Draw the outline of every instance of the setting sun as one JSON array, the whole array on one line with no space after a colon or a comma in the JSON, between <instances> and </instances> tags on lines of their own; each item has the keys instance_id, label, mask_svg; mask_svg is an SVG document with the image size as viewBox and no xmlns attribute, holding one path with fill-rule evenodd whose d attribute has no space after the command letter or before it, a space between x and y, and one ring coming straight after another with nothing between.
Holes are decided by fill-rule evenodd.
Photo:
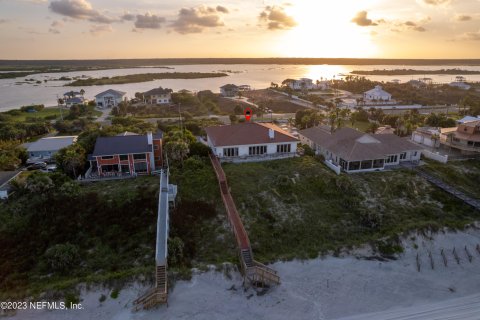
<instances>
[{"instance_id":1,"label":"setting sun","mask_svg":"<svg viewBox=\"0 0 480 320\"><path fill-rule=\"evenodd\" d=\"M375 44L372 42L370 32L359 28L350 21L355 14L362 6L358 1L326 2L314 2L303 0L297 2L293 5L286 8L286 12L292 15L297 22L297 26L285 33L278 46L282 51L284 56L307 57L361 57L378 56L379 52Z\"/></svg>"}]
</instances>

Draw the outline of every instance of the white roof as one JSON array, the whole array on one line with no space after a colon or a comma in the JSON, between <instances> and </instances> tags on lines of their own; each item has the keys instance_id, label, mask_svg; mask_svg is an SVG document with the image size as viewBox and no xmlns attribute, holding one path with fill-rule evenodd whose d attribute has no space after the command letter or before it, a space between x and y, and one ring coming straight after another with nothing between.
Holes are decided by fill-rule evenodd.
<instances>
[{"instance_id":1,"label":"white roof","mask_svg":"<svg viewBox=\"0 0 480 320\"><path fill-rule=\"evenodd\" d=\"M459 120L457 120L457 123L461 123L460 124L469 122L476 121L480 120L480 115L479 117L469 116L465 116L465 117Z\"/></svg>"},{"instance_id":2,"label":"white roof","mask_svg":"<svg viewBox=\"0 0 480 320\"><path fill-rule=\"evenodd\" d=\"M107 95L113 95L118 97L122 97L127 93L125 92L124 92L112 89L108 89L108 90L102 92L95 95L95 97L99 97Z\"/></svg>"},{"instance_id":3,"label":"white roof","mask_svg":"<svg viewBox=\"0 0 480 320\"><path fill-rule=\"evenodd\" d=\"M365 94L367 94L377 96L390 96L392 95L385 91L384 91L380 85L376 85L375 88L365 92Z\"/></svg>"},{"instance_id":4,"label":"white roof","mask_svg":"<svg viewBox=\"0 0 480 320\"><path fill-rule=\"evenodd\" d=\"M60 136L58 137L54 137L42 138L35 142L31 143L27 149L28 152L49 151L56 151L61 149L67 147L75 142L78 136Z\"/></svg>"}]
</instances>

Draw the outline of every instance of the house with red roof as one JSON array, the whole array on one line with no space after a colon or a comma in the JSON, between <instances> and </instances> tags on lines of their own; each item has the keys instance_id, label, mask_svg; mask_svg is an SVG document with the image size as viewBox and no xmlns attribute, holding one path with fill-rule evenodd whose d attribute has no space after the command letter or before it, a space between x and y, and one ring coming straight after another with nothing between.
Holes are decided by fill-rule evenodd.
<instances>
[{"instance_id":1,"label":"house with red roof","mask_svg":"<svg viewBox=\"0 0 480 320\"><path fill-rule=\"evenodd\" d=\"M222 161L240 162L269 160L281 158L292 157L296 155L297 147L299 140L289 133L271 123L263 123L247 122L238 124L209 127L205 128L207 135L207 142L213 153Z\"/></svg>"}]
</instances>

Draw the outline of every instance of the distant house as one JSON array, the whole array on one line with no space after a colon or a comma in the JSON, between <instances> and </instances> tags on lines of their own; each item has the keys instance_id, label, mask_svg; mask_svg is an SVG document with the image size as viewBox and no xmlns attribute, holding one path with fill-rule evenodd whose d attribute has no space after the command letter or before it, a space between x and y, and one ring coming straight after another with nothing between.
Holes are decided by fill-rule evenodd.
<instances>
[{"instance_id":1,"label":"distant house","mask_svg":"<svg viewBox=\"0 0 480 320\"><path fill-rule=\"evenodd\" d=\"M226 97L235 97L238 93L240 91L239 87L233 84L227 84L220 87L220 92L221 96Z\"/></svg>"},{"instance_id":2,"label":"distant house","mask_svg":"<svg viewBox=\"0 0 480 320\"><path fill-rule=\"evenodd\" d=\"M461 124L469 122L476 121L480 120L480 116L475 117L473 116L465 116L465 117L461 119L456 121L458 123L456 124Z\"/></svg>"},{"instance_id":3,"label":"distant house","mask_svg":"<svg viewBox=\"0 0 480 320\"><path fill-rule=\"evenodd\" d=\"M410 162L414 163L419 162L422 148L404 139L392 134L368 134L349 128L342 128L331 133L329 127L323 126L318 126L299 131L299 134L301 142L310 146L316 153L324 156L326 160L343 169L346 173L383 170L387 168L398 165L403 162Z\"/></svg>"},{"instance_id":4,"label":"distant house","mask_svg":"<svg viewBox=\"0 0 480 320\"><path fill-rule=\"evenodd\" d=\"M459 124L458 127L446 128L442 128L440 134L440 142L441 144L457 150L463 154L476 154L480 153L480 118L479 120L466 122Z\"/></svg>"},{"instance_id":5,"label":"distant house","mask_svg":"<svg viewBox=\"0 0 480 320\"><path fill-rule=\"evenodd\" d=\"M412 131L412 135L411 139L415 142L432 148L438 148L440 145L440 132L439 128L433 127L418 127L413 133Z\"/></svg>"},{"instance_id":6,"label":"distant house","mask_svg":"<svg viewBox=\"0 0 480 320\"><path fill-rule=\"evenodd\" d=\"M249 91L251 90L251 86L249 85L241 85L239 86L238 87L238 91Z\"/></svg>"},{"instance_id":7,"label":"distant house","mask_svg":"<svg viewBox=\"0 0 480 320\"><path fill-rule=\"evenodd\" d=\"M391 125L385 125L387 126L378 127L378 128L375 132L375 134L395 134L395 129L390 126Z\"/></svg>"},{"instance_id":8,"label":"distant house","mask_svg":"<svg viewBox=\"0 0 480 320\"><path fill-rule=\"evenodd\" d=\"M81 92L72 91L64 93L64 104L68 107L70 108L71 107L74 105L84 105L86 101L84 98L82 93Z\"/></svg>"},{"instance_id":9,"label":"distant house","mask_svg":"<svg viewBox=\"0 0 480 320\"><path fill-rule=\"evenodd\" d=\"M128 134L128 133L117 136L109 137L99 137L96 141L94 151L89 157L90 165L90 175L99 177L121 175L126 175L149 174L153 171L162 166L162 132L155 134L149 133L146 135Z\"/></svg>"},{"instance_id":10,"label":"distant house","mask_svg":"<svg viewBox=\"0 0 480 320\"><path fill-rule=\"evenodd\" d=\"M223 161L233 161L233 162L269 160L279 158L292 157L296 154L298 139L291 135L274 124L266 123L254 123L249 122L239 124L209 127L205 128L207 135L207 142L213 153Z\"/></svg>"},{"instance_id":11,"label":"distant house","mask_svg":"<svg viewBox=\"0 0 480 320\"><path fill-rule=\"evenodd\" d=\"M76 142L78 136L61 136L57 137L52 137L42 138L32 143L28 146L27 151L29 158L29 162L38 161L48 161L52 160L54 155L61 149L69 146Z\"/></svg>"},{"instance_id":12,"label":"distant house","mask_svg":"<svg viewBox=\"0 0 480 320\"><path fill-rule=\"evenodd\" d=\"M308 78L301 78L296 80L290 81L289 80L288 85L291 89L296 90L309 90L316 89L317 87L313 80Z\"/></svg>"},{"instance_id":13,"label":"distant house","mask_svg":"<svg viewBox=\"0 0 480 320\"><path fill-rule=\"evenodd\" d=\"M449 82L449 86L454 87L456 87L463 90L469 90L471 87L471 85L467 84L468 83L455 81L450 83Z\"/></svg>"},{"instance_id":14,"label":"distant house","mask_svg":"<svg viewBox=\"0 0 480 320\"><path fill-rule=\"evenodd\" d=\"M387 102L392 100L392 95L385 91L384 91L380 85L376 85L375 88L365 92L363 95L364 100L367 101L372 101Z\"/></svg>"},{"instance_id":15,"label":"distant house","mask_svg":"<svg viewBox=\"0 0 480 320\"><path fill-rule=\"evenodd\" d=\"M95 101L97 106L101 108L107 107L105 108L115 107L121 102L123 101L123 97L124 97L126 93L121 91L110 89L107 90L102 92L96 95L95 96Z\"/></svg>"},{"instance_id":16,"label":"distant house","mask_svg":"<svg viewBox=\"0 0 480 320\"><path fill-rule=\"evenodd\" d=\"M168 104L172 103L171 94L173 91L172 89L159 87L148 91L143 93L144 101L145 103L153 105L162 104Z\"/></svg>"}]
</instances>

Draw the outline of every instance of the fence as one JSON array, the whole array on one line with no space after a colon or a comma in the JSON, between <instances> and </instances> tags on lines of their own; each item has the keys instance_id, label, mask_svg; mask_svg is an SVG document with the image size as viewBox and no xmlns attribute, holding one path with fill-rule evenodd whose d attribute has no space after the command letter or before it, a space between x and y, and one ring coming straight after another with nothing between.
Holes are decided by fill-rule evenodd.
<instances>
[{"instance_id":1,"label":"fence","mask_svg":"<svg viewBox=\"0 0 480 320\"><path fill-rule=\"evenodd\" d=\"M330 161L332 160L325 160L324 162L327 166L329 168L334 171L337 175L339 175L341 171L341 167L335 165Z\"/></svg>"},{"instance_id":2,"label":"fence","mask_svg":"<svg viewBox=\"0 0 480 320\"><path fill-rule=\"evenodd\" d=\"M438 153L432 152L428 150L425 149L421 151L423 156L426 158L430 159L443 163L447 163L449 156L447 155L442 155Z\"/></svg>"}]
</instances>

